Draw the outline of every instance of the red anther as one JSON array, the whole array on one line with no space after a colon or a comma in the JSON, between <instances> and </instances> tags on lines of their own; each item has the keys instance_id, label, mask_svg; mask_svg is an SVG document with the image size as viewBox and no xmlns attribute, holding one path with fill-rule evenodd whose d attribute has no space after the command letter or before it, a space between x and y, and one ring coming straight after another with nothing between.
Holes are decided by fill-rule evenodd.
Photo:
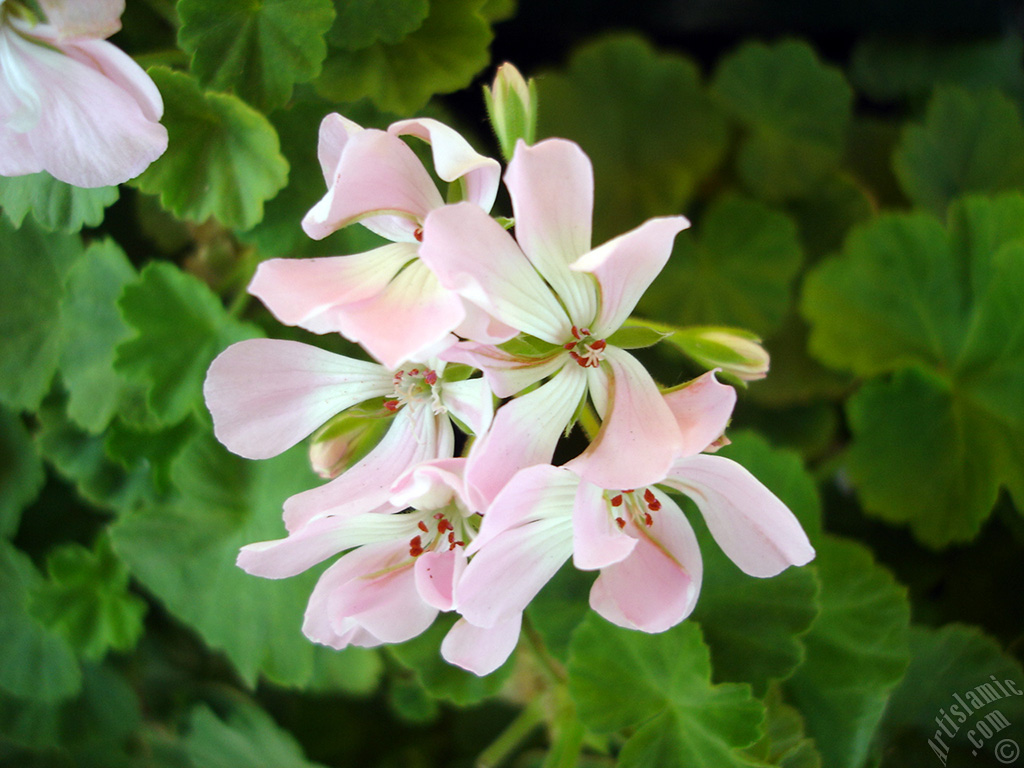
<instances>
[{"instance_id":1,"label":"red anther","mask_svg":"<svg viewBox=\"0 0 1024 768\"><path fill-rule=\"evenodd\" d=\"M420 521L418 524L418 528L424 532L429 532L429 531L428 527L424 521Z\"/></svg>"},{"instance_id":2,"label":"red anther","mask_svg":"<svg viewBox=\"0 0 1024 768\"><path fill-rule=\"evenodd\" d=\"M434 514L433 517L436 520L440 520L444 518L444 514L440 512Z\"/></svg>"},{"instance_id":3,"label":"red anther","mask_svg":"<svg viewBox=\"0 0 1024 768\"><path fill-rule=\"evenodd\" d=\"M626 489L622 492L628 494L629 494L633 493L635 489Z\"/></svg>"},{"instance_id":4,"label":"red anther","mask_svg":"<svg viewBox=\"0 0 1024 768\"><path fill-rule=\"evenodd\" d=\"M436 372L432 370L427 370L424 374L424 379L430 386L434 386L436 383L438 378Z\"/></svg>"},{"instance_id":5,"label":"red anther","mask_svg":"<svg viewBox=\"0 0 1024 768\"><path fill-rule=\"evenodd\" d=\"M646 488L644 492L644 500L649 504L653 503L657 500L650 488Z\"/></svg>"},{"instance_id":6,"label":"red anther","mask_svg":"<svg viewBox=\"0 0 1024 768\"><path fill-rule=\"evenodd\" d=\"M572 334L578 341L581 337L580 332L578 328L577 327L573 325L571 329Z\"/></svg>"},{"instance_id":7,"label":"red anther","mask_svg":"<svg viewBox=\"0 0 1024 768\"><path fill-rule=\"evenodd\" d=\"M438 525L438 532L443 533L446 531L453 531L454 529L453 525L449 520L442 518Z\"/></svg>"},{"instance_id":8,"label":"red anther","mask_svg":"<svg viewBox=\"0 0 1024 768\"><path fill-rule=\"evenodd\" d=\"M388 400L383 403L385 409L392 412L396 412L399 408L400 404L398 400Z\"/></svg>"},{"instance_id":9,"label":"red anther","mask_svg":"<svg viewBox=\"0 0 1024 768\"><path fill-rule=\"evenodd\" d=\"M652 511L659 511L661 508L661 503L656 500L648 504L648 508Z\"/></svg>"},{"instance_id":10,"label":"red anther","mask_svg":"<svg viewBox=\"0 0 1024 768\"><path fill-rule=\"evenodd\" d=\"M414 237L418 242L422 242L423 236L423 230L421 227L417 227L414 231Z\"/></svg>"},{"instance_id":11,"label":"red anther","mask_svg":"<svg viewBox=\"0 0 1024 768\"><path fill-rule=\"evenodd\" d=\"M458 546L463 547L465 546L465 542L461 540L458 540L453 543Z\"/></svg>"},{"instance_id":12,"label":"red anther","mask_svg":"<svg viewBox=\"0 0 1024 768\"><path fill-rule=\"evenodd\" d=\"M615 496L610 500L611 506L616 507L620 506L623 502L623 498L621 494Z\"/></svg>"},{"instance_id":13,"label":"red anther","mask_svg":"<svg viewBox=\"0 0 1024 768\"><path fill-rule=\"evenodd\" d=\"M410 371L411 376L412 375L417 375L420 373L418 368L415 368Z\"/></svg>"},{"instance_id":14,"label":"red anther","mask_svg":"<svg viewBox=\"0 0 1024 768\"><path fill-rule=\"evenodd\" d=\"M644 516L646 526L650 528L653 524L653 519L650 513L645 513L645 518Z\"/></svg>"},{"instance_id":15,"label":"red anther","mask_svg":"<svg viewBox=\"0 0 1024 768\"><path fill-rule=\"evenodd\" d=\"M579 329L579 331L583 336L587 336L591 335L591 331L590 330L586 328L581 328L583 329Z\"/></svg>"},{"instance_id":16,"label":"red anther","mask_svg":"<svg viewBox=\"0 0 1024 768\"><path fill-rule=\"evenodd\" d=\"M620 529L624 528L626 524L626 522L623 518L619 517L615 518L617 524Z\"/></svg>"},{"instance_id":17,"label":"red anther","mask_svg":"<svg viewBox=\"0 0 1024 768\"><path fill-rule=\"evenodd\" d=\"M576 342L568 342L563 345L563 348L567 350L572 350L576 346Z\"/></svg>"},{"instance_id":18,"label":"red anther","mask_svg":"<svg viewBox=\"0 0 1024 768\"><path fill-rule=\"evenodd\" d=\"M581 365L585 365L585 363L581 357L578 353L574 351L570 351L571 358Z\"/></svg>"},{"instance_id":19,"label":"red anther","mask_svg":"<svg viewBox=\"0 0 1024 768\"><path fill-rule=\"evenodd\" d=\"M423 553L421 536L416 536L410 540L410 556L416 557Z\"/></svg>"},{"instance_id":20,"label":"red anther","mask_svg":"<svg viewBox=\"0 0 1024 768\"><path fill-rule=\"evenodd\" d=\"M455 540L454 532L449 532L448 537L447 536L449 543L454 544Z\"/></svg>"},{"instance_id":21,"label":"red anther","mask_svg":"<svg viewBox=\"0 0 1024 768\"><path fill-rule=\"evenodd\" d=\"M590 346L592 350L597 351L603 350L607 345L606 340L598 340L593 342Z\"/></svg>"}]
</instances>

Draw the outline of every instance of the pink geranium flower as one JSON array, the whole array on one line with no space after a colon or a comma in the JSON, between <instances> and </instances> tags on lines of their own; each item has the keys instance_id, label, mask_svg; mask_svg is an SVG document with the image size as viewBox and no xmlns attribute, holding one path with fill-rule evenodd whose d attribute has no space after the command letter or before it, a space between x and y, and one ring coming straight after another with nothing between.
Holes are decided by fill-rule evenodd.
<instances>
[{"instance_id":1,"label":"pink geranium flower","mask_svg":"<svg viewBox=\"0 0 1024 768\"><path fill-rule=\"evenodd\" d=\"M436 175L461 190L458 196L485 213L494 202L500 171L497 161L477 154L457 132L433 119L406 120L392 124L387 131L365 129L337 114L326 116L320 127L319 159L329 191L306 215L302 227L317 240L356 221L393 243L361 254L313 259L274 259L261 263L249 289L283 322L318 333L339 332L362 345L386 365L393 368L410 359L422 359L455 340L449 334L456 328L495 339L507 339L515 332L500 327L441 286L429 268L417 258L426 215L446 204L430 175L400 135L411 135L430 143Z\"/></svg>"},{"instance_id":2,"label":"pink geranium flower","mask_svg":"<svg viewBox=\"0 0 1024 768\"><path fill-rule=\"evenodd\" d=\"M424 632L440 612L455 608L454 586L466 566L466 548L476 531L470 520L475 515L464 498L462 475L465 459L448 459L423 463L403 475L393 486L387 506L374 512L327 515L308 522L284 539L247 545L239 554L238 565L251 574L272 578L289 577L341 552L349 551L321 575L307 608L303 631L313 641L339 649L349 645L368 646L402 642ZM456 623L441 647L446 659L483 675L497 668L511 653L518 639L521 615L516 614L487 628L473 626L463 619Z\"/></svg>"},{"instance_id":3,"label":"pink geranium flower","mask_svg":"<svg viewBox=\"0 0 1024 768\"><path fill-rule=\"evenodd\" d=\"M479 534L467 551L473 556L455 590L459 612L471 623L485 628L519 615L533 597L571 555L577 569L601 571L590 593L590 605L609 621L625 627L661 633L689 615L696 602L702 578L702 563L695 535L680 507L658 487L623 488L585 479L569 469L542 465L520 471L487 508ZM789 566L806 564L815 554L800 524L783 503L741 466L728 459L702 453L722 434L735 401L734 390L717 382L711 372L665 398L685 437L683 446L658 484L690 496L701 512L716 542L743 571L757 577L770 577Z\"/></svg>"},{"instance_id":4,"label":"pink geranium flower","mask_svg":"<svg viewBox=\"0 0 1024 768\"><path fill-rule=\"evenodd\" d=\"M22 9L11 0L0 0L0 175L15 176L45 171L60 180L83 188L118 184L138 175L167 149L167 132L159 122L163 111L162 98L152 81L132 59L104 39L119 29L124 0L97 0L73 3L44 0L40 3L50 23L32 23Z\"/></svg>"},{"instance_id":5,"label":"pink geranium flower","mask_svg":"<svg viewBox=\"0 0 1024 768\"><path fill-rule=\"evenodd\" d=\"M679 446L679 431L652 378L632 355L608 342L669 258L675 235L690 224L683 216L656 218L596 248L590 246L593 199L593 176L590 161L575 143L555 138L530 147L520 143L505 175L515 214L515 239L480 209L464 203L436 209L427 215L420 254L442 283L498 320L548 345L539 352L510 352L477 338L444 352L444 357L481 367L498 397L509 397L546 378L544 385L502 406L489 433L473 447L468 475L471 487L486 497L494 494L518 469L550 461L559 436L572 418L583 396L588 392L604 424L589 449L574 462L574 470L584 477L600 477L619 486L639 486L662 478Z\"/></svg>"},{"instance_id":6,"label":"pink geranium flower","mask_svg":"<svg viewBox=\"0 0 1024 768\"><path fill-rule=\"evenodd\" d=\"M337 355L309 345L284 340L254 339L233 344L212 362L203 387L217 438L230 450L247 458L269 458L290 448L346 408L381 397L383 411L394 413L393 422L379 444L360 461L329 483L291 497L285 504L285 522L291 531L322 515L369 511L386 505L390 486L403 472L421 462L454 455L453 416L475 433L485 431L492 416L492 395L482 378L448 382L443 379L444 363L414 365L394 371L378 364Z\"/></svg>"}]
</instances>

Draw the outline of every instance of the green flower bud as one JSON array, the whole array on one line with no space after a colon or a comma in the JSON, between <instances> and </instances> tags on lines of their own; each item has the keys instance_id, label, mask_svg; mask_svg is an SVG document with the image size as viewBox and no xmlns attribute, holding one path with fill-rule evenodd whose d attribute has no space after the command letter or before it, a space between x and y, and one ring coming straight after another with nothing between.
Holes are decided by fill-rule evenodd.
<instances>
[{"instance_id":1,"label":"green flower bud","mask_svg":"<svg viewBox=\"0 0 1024 768\"><path fill-rule=\"evenodd\" d=\"M489 88L484 86L484 96L488 114L503 155L506 161L511 159L517 141L521 139L528 145L534 143L537 117L537 102L534 80L526 81L518 70L510 62L499 66L493 85Z\"/></svg>"},{"instance_id":2,"label":"green flower bud","mask_svg":"<svg viewBox=\"0 0 1024 768\"><path fill-rule=\"evenodd\" d=\"M745 330L723 327L693 327L677 330L671 340L689 356L708 369L721 368L724 373L743 381L752 381L764 378L769 370L770 358L757 336Z\"/></svg>"}]
</instances>

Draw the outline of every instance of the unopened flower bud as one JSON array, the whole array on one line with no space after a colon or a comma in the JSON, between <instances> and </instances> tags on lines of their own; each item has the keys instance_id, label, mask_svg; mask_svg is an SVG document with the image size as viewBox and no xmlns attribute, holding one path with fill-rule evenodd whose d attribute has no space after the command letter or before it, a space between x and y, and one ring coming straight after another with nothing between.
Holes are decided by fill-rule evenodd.
<instances>
[{"instance_id":1,"label":"unopened flower bud","mask_svg":"<svg viewBox=\"0 0 1024 768\"><path fill-rule=\"evenodd\" d=\"M537 102L534 80L526 81L521 74L512 64L504 63L499 67L493 85L489 88L484 86L484 96L488 114L505 159L510 161L517 141L521 139L528 145L534 142L537 117Z\"/></svg>"},{"instance_id":2,"label":"unopened flower bud","mask_svg":"<svg viewBox=\"0 0 1024 768\"><path fill-rule=\"evenodd\" d=\"M331 479L339 475L362 458L374 448L383 436L389 425L389 420L360 413L350 413L346 412L335 417L314 433L309 449L309 457L313 470L322 478Z\"/></svg>"},{"instance_id":3,"label":"unopened flower bud","mask_svg":"<svg viewBox=\"0 0 1024 768\"><path fill-rule=\"evenodd\" d=\"M752 381L764 378L769 370L770 358L757 336L745 330L723 327L691 327L677 331L672 339L686 354L708 369L717 368L743 381Z\"/></svg>"}]
</instances>

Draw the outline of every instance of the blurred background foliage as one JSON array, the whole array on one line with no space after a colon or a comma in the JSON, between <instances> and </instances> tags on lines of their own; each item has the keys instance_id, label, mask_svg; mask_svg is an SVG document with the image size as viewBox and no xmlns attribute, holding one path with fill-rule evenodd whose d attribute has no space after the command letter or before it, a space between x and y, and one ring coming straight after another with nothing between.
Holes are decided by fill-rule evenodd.
<instances>
[{"instance_id":1,"label":"blurred background foliage","mask_svg":"<svg viewBox=\"0 0 1024 768\"><path fill-rule=\"evenodd\" d=\"M516 766L926 766L942 758L928 744L953 698L994 677L1024 686L1024 519L1024 75L1021 9L1011 2L663 0L634 3L524 0L132 0L115 41L148 68L164 97L170 148L142 176L121 189L77 190L43 175L0 180L0 765L192 768L227 766L461 766L501 758ZM277 583L249 577L233 566L239 545L280 536L283 498L317 482L301 446L269 462L232 457L213 438L200 390L208 362L233 341L269 333L354 352L346 343L281 327L243 290L259 260L365 251L374 237L353 227L316 243L303 235L298 221L325 190L315 152L319 120L333 110L371 127L420 113L452 121L485 153L498 154L485 123L480 88L503 59L538 79L541 135L573 138L592 156L596 177L595 244L655 215L684 213L694 221L638 312L664 324L740 326L760 335L773 359L769 377L742 389L727 449L793 508L818 548L813 565L764 581L746 578L719 552L694 514L706 561L703 593L694 618L660 636L620 631L587 611L588 575L566 570L534 602L518 657L484 680L443 665L437 651L445 623L401 647L334 652L306 642L299 624L316 572ZM663 384L672 386L702 372L665 343L645 358ZM991 741L982 750L947 732L946 765L999 765ZM1024 739L1024 696L998 704L1018 742Z\"/></svg>"}]
</instances>

